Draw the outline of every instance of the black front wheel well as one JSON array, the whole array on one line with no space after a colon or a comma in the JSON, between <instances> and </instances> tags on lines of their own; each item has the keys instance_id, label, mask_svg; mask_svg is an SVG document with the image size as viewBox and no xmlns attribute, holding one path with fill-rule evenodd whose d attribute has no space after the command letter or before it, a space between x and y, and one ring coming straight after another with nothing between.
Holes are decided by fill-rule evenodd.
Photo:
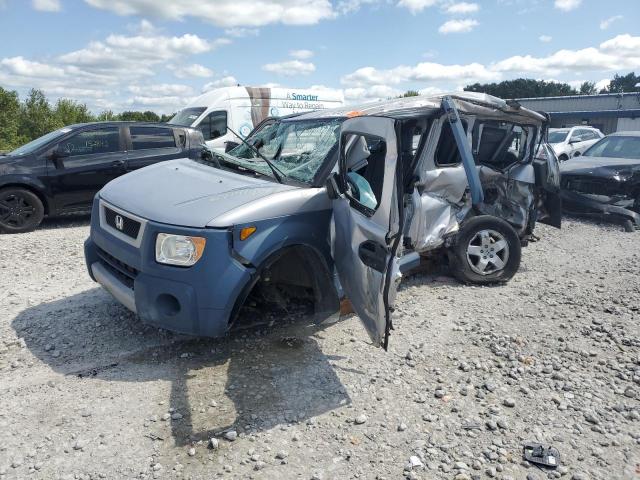
<instances>
[{"instance_id":1,"label":"black front wheel well","mask_svg":"<svg viewBox=\"0 0 640 480\"><path fill-rule=\"evenodd\" d=\"M39 198L42 203L44 210L45 215L50 215L50 206L46 196L41 190L33 186L28 184L18 183L10 183L0 186L0 191L10 188L19 188L27 190L33 193Z\"/></svg>"}]
</instances>

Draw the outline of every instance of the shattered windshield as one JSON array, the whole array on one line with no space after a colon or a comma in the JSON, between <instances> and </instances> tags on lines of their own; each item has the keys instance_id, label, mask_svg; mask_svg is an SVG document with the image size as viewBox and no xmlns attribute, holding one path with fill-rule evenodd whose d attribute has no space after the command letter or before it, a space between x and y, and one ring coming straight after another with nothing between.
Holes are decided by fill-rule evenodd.
<instances>
[{"instance_id":1,"label":"shattered windshield","mask_svg":"<svg viewBox=\"0 0 640 480\"><path fill-rule=\"evenodd\" d=\"M337 143L342 119L315 119L304 121L281 121L266 125L246 140L252 145L265 157L270 160L286 177L305 183L311 183L327 157ZM244 143L232 149L224 159L232 160L244 167L272 176L272 171L263 159L251 148Z\"/></svg>"},{"instance_id":2,"label":"shattered windshield","mask_svg":"<svg viewBox=\"0 0 640 480\"><path fill-rule=\"evenodd\" d=\"M552 144L556 143L560 143L564 142L569 132L570 131L566 131L562 130L564 131L549 131L548 138L548 143Z\"/></svg>"},{"instance_id":3,"label":"shattered windshield","mask_svg":"<svg viewBox=\"0 0 640 480\"><path fill-rule=\"evenodd\" d=\"M590 157L606 157L632 159L640 159L640 137L630 136L610 136L602 139L595 144L584 153L583 156Z\"/></svg>"}]
</instances>

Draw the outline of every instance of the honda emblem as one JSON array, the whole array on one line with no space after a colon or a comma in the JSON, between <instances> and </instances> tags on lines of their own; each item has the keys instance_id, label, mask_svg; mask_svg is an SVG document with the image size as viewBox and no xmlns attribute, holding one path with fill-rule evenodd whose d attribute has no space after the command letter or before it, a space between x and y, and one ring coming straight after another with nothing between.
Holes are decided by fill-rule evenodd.
<instances>
[{"instance_id":1,"label":"honda emblem","mask_svg":"<svg viewBox=\"0 0 640 480\"><path fill-rule=\"evenodd\" d=\"M122 216L118 215L116 215L115 218L115 227L120 231L122 231L124 227L124 220Z\"/></svg>"}]
</instances>

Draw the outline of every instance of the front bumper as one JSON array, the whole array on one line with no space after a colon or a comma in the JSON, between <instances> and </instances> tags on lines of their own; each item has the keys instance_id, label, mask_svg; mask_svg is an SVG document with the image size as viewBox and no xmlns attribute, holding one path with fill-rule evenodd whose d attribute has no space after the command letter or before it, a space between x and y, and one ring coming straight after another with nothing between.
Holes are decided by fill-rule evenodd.
<instances>
[{"instance_id":1,"label":"front bumper","mask_svg":"<svg viewBox=\"0 0 640 480\"><path fill-rule=\"evenodd\" d=\"M147 221L138 247L120 238L101 226L99 211L99 202L95 202L92 217L91 233L85 244L85 257L89 274L127 308L138 314L142 321L148 324L184 334L217 337L226 333L236 308L236 302L255 274L254 269L241 263L232 257L230 231L221 229L197 229L173 226ZM165 233L206 237L207 242L203 256L194 266L187 268L159 264L155 260L155 245L156 237L159 232Z\"/></svg>"},{"instance_id":2,"label":"front bumper","mask_svg":"<svg viewBox=\"0 0 640 480\"><path fill-rule=\"evenodd\" d=\"M561 194L563 209L566 213L583 216L594 217L615 223L623 223L627 221L631 221L636 228L640 228L640 214L630 209L623 206L612 204L605 201L600 201L589 195L568 190L562 190Z\"/></svg>"}]
</instances>

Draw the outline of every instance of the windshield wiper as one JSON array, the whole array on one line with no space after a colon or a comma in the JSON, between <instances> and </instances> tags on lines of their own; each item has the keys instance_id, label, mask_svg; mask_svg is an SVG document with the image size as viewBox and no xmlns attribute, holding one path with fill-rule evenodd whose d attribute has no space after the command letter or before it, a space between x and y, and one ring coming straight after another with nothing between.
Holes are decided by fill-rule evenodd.
<instances>
[{"instance_id":1,"label":"windshield wiper","mask_svg":"<svg viewBox=\"0 0 640 480\"><path fill-rule=\"evenodd\" d=\"M228 127L227 129L243 142L247 146L268 165L277 181L282 184L283 182L282 177L288 176L280 170L273 162L268 159L253 145L252 145L239 135L235 131Z\"/></svg>"}]
</instances>

